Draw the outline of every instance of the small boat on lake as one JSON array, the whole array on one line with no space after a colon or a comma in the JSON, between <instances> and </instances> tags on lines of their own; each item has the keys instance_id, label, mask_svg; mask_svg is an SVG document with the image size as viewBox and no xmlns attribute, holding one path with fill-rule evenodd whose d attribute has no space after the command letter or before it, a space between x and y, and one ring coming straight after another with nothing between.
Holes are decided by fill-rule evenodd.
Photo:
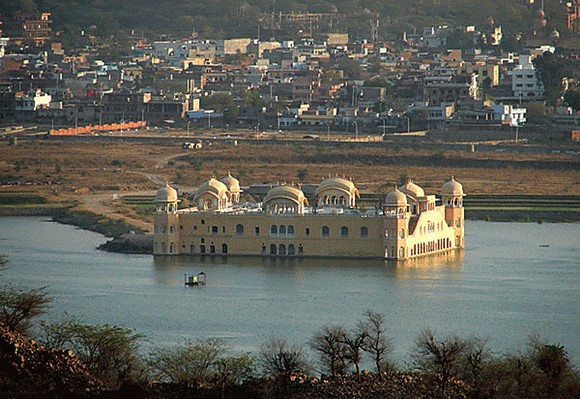
<instances>
[{"instance_id":1,"label":"small boat on lake","mask_svg":"<svg viewBox=\"0 0 580 399\"><path fill-rule=\"evenodd\" d=\"M196 274L186 273L185 276L185 285L188 286L205 286L206 284L206 274L203 272L201 272Z\"/></svg>"}]
</instances>

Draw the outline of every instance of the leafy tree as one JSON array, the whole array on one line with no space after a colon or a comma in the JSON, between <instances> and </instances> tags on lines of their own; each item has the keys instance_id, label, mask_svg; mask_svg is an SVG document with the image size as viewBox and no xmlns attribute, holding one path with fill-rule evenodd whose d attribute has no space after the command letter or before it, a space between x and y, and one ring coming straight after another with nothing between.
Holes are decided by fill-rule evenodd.
<instances>
[{"instance_id":1,"label":"leafy tree","mask_svg":"<svg viewBox=\"0 0 580 399\"><path fill-rule=\"evenodd\" d=\"M139 342L143 337L126 328L108 325L92 325L81 323L71 318L67 318L63 321L41 323L44 337L43 342L46 346L64 350L68 349L72 350L94 376L113 387L119 387L123 382L135 380L140 377L143 371L142 363L138 354Z\"/></svg>"},{"instance_id":2,"label":"leafy tree","mask_svg":"<svg viewBox=\"0 0 580 399\"><path fill-rule=\"evenodd\" d=\"M314 335L310 342L311 348L319 354L321 362L325 368L329 371L333 377L345 374L347 367L347 361L346 357L347 347L344 343L344 336L347 334L344 328L336 326L330 327L326 326Z\"/></svg>"},{"instance_id":3,"label":"leafy tree","mask_svg":"<svg viewBox=\"0 0 580 399\"><path fill-rule=\"evenodd\" d=\"M576 90L568 90L564 95L564 100L568 105L574 109L574 111L579 111L580 109L580 91Z\"/></svg>"},{"instance_id":4,"label":"leafy tree","mask_svg":"<svg viewBox=\"0 0 580 399\"><path fill-rule=\"evenodd\" d=\"M555 106L561 98L563 94L562 80L564 76L565 65L565 61L564 57L548 52L546 52L540 56L537 56L533 61L538 73L538 76L544 87L546 101L551 105Z\"/></svg>"},{"instance_id":5,"label":"leafy tree","mask_svg":"<svg viewBox=\"0 0 580 399\"><path fill-rule=\"evenodd\" d=\"M531 350L530 356L532 363L541 373L538 380L539 384L538 391L542 391L546 398L557 398L563 396L564 383L569 376L572 370L572 366L567 352L563 346L559 344L550 344L536 337L531 337Z\"/></svg>"},{"instance_id":6,"label":"leafy tree","mask_svg":"<svg viewBox=\"0 0 580 399\"><path fill-rule=\"evenodd\" d=\"M289 383L292 374L307 372L308 366L302 349L289 345L284 338L274 339L261 347L258 361L264 374L283 384Z\"/></svg>"},{"instance_id":7,"label":"leafy tree","mask_svg":"<svg viewBox=\"0 0 580 399\"><path fill-rule=\"evenodd\" d=\"M26 335L30 332L31 324L31 319L39 316L45 313L52 300L44 290L43 288L26 291L12 287L11 285L5 285L0 288L0 324L4 324L8 330Z\"/></svg>"},{"instance_id":8,"label":"leafy tree","mask_svg":"<svg viewBox=\"0 0 580 399\"><path fill-rule=\"evenodd\" d=\"M308 169L304 168L302 168L297 171L297 176L300 181L304 181L308 175Z\"/></svg>"},{"instance_id":9,"label":"leafy tree","mask_svg":"<svg viewBox=\"0 0 580 399\"><path fill-rule=\"evenodd\" d=\"M359 323L359 328L365 335L363 350L371 355L377 372L379 374L385 371L387 364L387 357L392 351L392 341L385 335L385 320L384 315L368 310L365 313L365 319Z\"/></svg>"},{"instance_id":10,"label":"leafy tree","mask_svg":"<svg viewBox=\"0 0 580 399\"><path fill-rule=\"evenodd\" d=\"M194 343L189 342L182 346L174 348L161 348L153 351L150 356L149 363L155 377L161 380L193 387L208 383L214 377L216 364L223 356L228 348L226 344L223 340L213 339L209 339ZM227 374L227 364L222 364L223 374Z\"/></svg>"}]
</instances>

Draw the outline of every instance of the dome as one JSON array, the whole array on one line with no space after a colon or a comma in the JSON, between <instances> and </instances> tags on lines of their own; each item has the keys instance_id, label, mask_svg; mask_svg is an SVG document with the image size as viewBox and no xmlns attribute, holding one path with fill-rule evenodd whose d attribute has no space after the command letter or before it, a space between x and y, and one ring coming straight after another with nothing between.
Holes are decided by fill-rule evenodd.
<instances>
[{"instance_id":1,"label":"dome","mask_svg":"<svg viewBox=\"0 0 580 399\"><path fill-rule=\"evenodd\" d=\"M307 201L302 190L291 186L284 185L280 185L272 188L268 192L263 200L264 204L273 200L288 200L294 202L298 204L302 204L303 202Z\"/></svg>"},{"instance_id":2,"label":"dome","mask_svg":"<svg viewBox=\"0 0 580 399\"><path fill-rule=\"evenodd\" d=\"M417 199L425 196L425 192L422 188L411 181L410 180L404 185L399 187L399 190L405 194Z\"/></svg>"},{"instance_id":3,"label":"dome","mask_svg":"<svg viewBox=\"0 0 580 399\"><path fill-rule=\"evenodd\" d=\"M158 190L156 194L156 202L174 202L178 201L178 198L177 191L171 187L167 184L166 185L166 186Z\"/></svg>"},{"instance_id":4,"label":"dome","mask_svg":"<svg viewBox=\"0 0 580 399\"><path fill-rule=\"evenodd\" d=\"M227 174L229 175L221 179L221 181L227 188L230 192L236 192L240 191L240 187L239 180L235 178L229 173Z\"/></svg>"},{"instance_id":5,"label":"dome","mask_svg":"<svg viewBox=\"0 0 580 399\"><path fill-rule=\"evenodd\" d=\"M402 207L407 206L407 199L405 194L398 189L396 187L394 191L388 193L385 200L385 205L389 206L398 207Z\"/></svg>"},{"instance_id":6,"label":"dome","mask_svg":"<svg viewBox=\"0 0 580 399\"><path fill-rule=\"evenodd\" d=\"M321 192L328 189L336 189L344 191L349 192L349 193L354 192L358 195L358 190L352 181L344 178L336 177L332 177L324 180L320 183L316 190L315 195L317 195Z\"/></svg>"},{"instance_id":7,"label":"dome","mask_svg":"<svg viewBox=\"0 0 580 399\"><path fill-rule=\"evenodd\" d=\"M211 193L220 197L229 191L225 184L220 181L216 180L215 178L211 178L210 180L202 184L199 188L195 196L196 197L202 194L207 192Z\"/></svg>"},{"instance_id":8,"label":"dome","mask_svg":"<svg viewBox=\"0 0 580 399\"><path fill-rule=\"evenodd\" d=\"M462 185L458 182L452 176L451 180L447 181L442 187L441 190L441 195L444 196L464 196Z\"/></svg>"}]
</instances>

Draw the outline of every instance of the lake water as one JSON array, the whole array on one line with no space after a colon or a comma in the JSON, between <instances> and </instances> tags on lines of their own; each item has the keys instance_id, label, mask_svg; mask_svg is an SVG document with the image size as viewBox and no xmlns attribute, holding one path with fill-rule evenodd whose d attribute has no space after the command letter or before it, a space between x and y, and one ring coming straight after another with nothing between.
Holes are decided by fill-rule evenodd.
<instances>
[{"instance_id":1,"label":"lake water","mask_svg":"<svg viewBox=\"0 0 580 399\"><path fill-rule=\"evenodd\" d=\"M273 337L285 336L291 343L304 344L321 325L340 325L353 328L368 308L386 315L388 334L393 337L395 348L394 358L400 362L409 360L414 340L422 328L430 327L439 335L456 334L465 338L476 335L487 340L491 348L498 353L524 349L529 334L534 333L565 346L577 365L580 354L580 224L527 224L466 221L466 249L463 254L400 264L376 260L234 258L192 258L186 257L155 259L151 256L113 254L95 250L106 239L101 235L31 217L0 217L0 254L7 256L9 263L0 273L0 284L11 283L26 289L42 287L55 299L46 319L60 319L66 312L87 323L106 323L130 327L149 338L144 347L175 345L189 339L216 337L225 339L237 350L257 352L258 346ZM208 284L203 288L184 287L184 273L206 271Z\"/></svg>"}]
</instances>

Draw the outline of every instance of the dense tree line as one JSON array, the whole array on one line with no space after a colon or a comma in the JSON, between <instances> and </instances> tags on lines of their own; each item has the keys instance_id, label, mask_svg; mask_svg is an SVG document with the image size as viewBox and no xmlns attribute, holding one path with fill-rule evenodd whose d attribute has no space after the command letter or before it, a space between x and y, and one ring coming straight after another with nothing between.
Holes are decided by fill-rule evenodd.
<instances>
[{"instance_id":1,"label":"dense tree line","mask_svg":"<svg viewBox=\"0 0 580 399\"><path fill-rule=\"evenodd\" d=\"M347 0L285 1L256 0L236 1L219 0L210 2L200 0L166 1L162 2L151 0L128 0L121 2L114 0L87 1L77 0L7 0L0 3L0 15L9 16L20 10L37 10L53 12L54 30L63 32L63 38L72 38L73 34L83 31L103 37L118 36L120 31L133 29L149 33L187 36L195 30L205 37L222 38L236 36L257 37L257 25L261 26L264 37L296 34L297 28L283 32L270 30L272 11L317 12L337 12L345 16L342 22L331 26L320 26L320 31L347 32L356 37L370 37L369 21L373 13L379 13L381 35L398 34L404 30L411 31L427 26L447 25L454 26L476 25L484 30L490 16L496 23L504 25L504 30L514 33L528 30L533 11L523 6L519 0L500 2L492 0L410 0L405 2L393 0L384 1L374 0L355 2ZM558 2L551 2L546 5L550 17L550 24L562 31L564 6Z\"/></svg>"},{"instance_id":2,"label":"dense tree line","mask_svg":"<svg viewBox=\"0 0 580 399\"><path fill-rule=\"evenodd\" d=\"M74 352L89 373L107 387L107 392L68 392L83 397L126 397L128 392L137 397L197 397L208 398L245 397L268 398L349 398L354 397L377 398L490 399L495 398L524 399L558 399L577 398L580 393L580 373L574 367L564 347L531 337L528 352L495 355L482 340L475 338L466 339L451 335L442 337L427 329L420 332L415 341L411 364L403 368L398 367L390 358L393 348L385 315L368 310L352 330L339 326L324 326L315 332L306 346L295 346L278 337L263 345L257 354L235 354L224 340L204 339L174 347L153 349L146 357L140 351L141 336L130 329L107 325L89 325L68 317L61 321L40 322L40 342L58 353ZM43 289L28 291L4 285L0 290L0 332L32 334L31 322L46 311L51 299ZM0 392L10 386L14 396L15 377L8 371L13 354L0 333ZM26 393L36 389L38 397L54 397L44 375L42 387L26 386ZM372 371L362 371L363 365L372 365ZM34 384L35 378L27 378L27 384ZM69 378L70 387L76 386Z\"/></svg>"}]
</instances>

